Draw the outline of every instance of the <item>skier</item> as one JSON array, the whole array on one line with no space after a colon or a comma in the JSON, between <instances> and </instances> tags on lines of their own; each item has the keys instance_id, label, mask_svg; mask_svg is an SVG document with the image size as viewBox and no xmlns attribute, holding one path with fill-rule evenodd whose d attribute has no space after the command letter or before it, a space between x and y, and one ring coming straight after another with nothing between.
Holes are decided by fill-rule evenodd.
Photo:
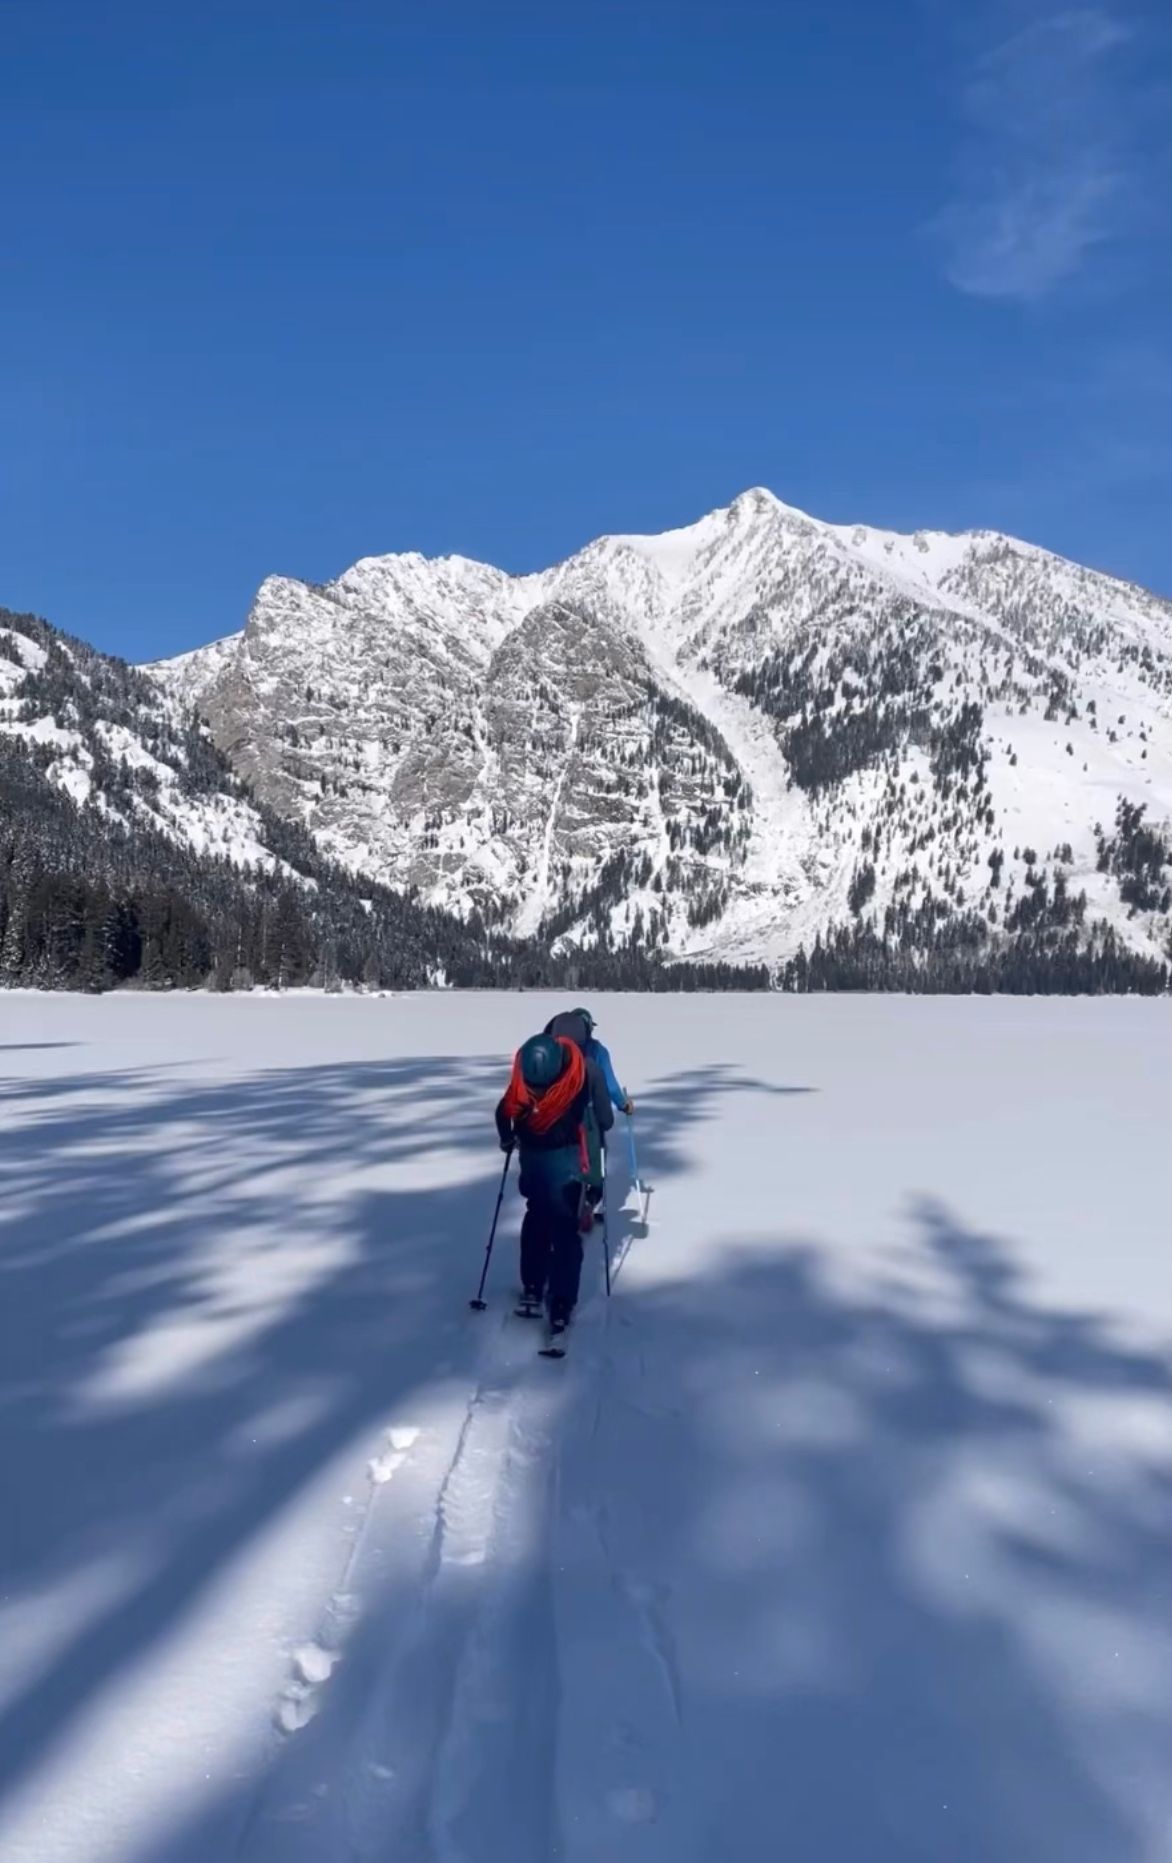
<instances>
[{"instance_id":1,"label":"skier","mask_svg":"<svg viewBox=\"0 0 1172 1863\"><path fill-rule=\"evenodd\" d=\"M586 1126L591 1119L603 1133L613 1124L613 1113L603 1075L572 1038L542 1034L528 1039L515 1055L509 1086L496 1109L495 1118L502 1151L517 1146L520 1154L520 1189L527 1205L521 1232L521 1272L524 1307L538 1313L547 1295L551 1336L563 1333L577 1300L583 1256L582 1234L592 1226L593 1215L588 1196Z\"/></svg>"},{"instance_id":2,"label":"skier","mask_svg":"<svg viewBox=\"0 0 1172 1863\"><path fill-rule=\"evenodd\" d=\"M588 1061L593 1061L601 1073L613 1105L629 1117L634 1112L634 1104L618 1081L610 1053L606 1047L595 1035L596 1022L591 1012L579 1006L571 1012L564 1012L554 1017L546 1026L545 1033L556 1036L565 1035L577 1043Z\"/></svg>"}]
</instances>

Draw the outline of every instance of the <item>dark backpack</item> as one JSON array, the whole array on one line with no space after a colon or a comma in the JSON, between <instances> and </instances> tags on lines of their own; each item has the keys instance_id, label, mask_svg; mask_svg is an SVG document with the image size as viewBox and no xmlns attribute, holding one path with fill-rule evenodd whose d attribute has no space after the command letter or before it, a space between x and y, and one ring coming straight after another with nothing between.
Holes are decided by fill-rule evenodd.
<instances>
[{"instance_id":1,"label":"dark backpack","mask_svg":"<svg viewBox=\"0 0 1172 1863\"><path fill-rule=\"evenodd\" d=\"M591 1036L591 1029L584 1016L576 1012L563 1012L552 1018L543 1032L554 1037L563 1036L573 1040L585 1056Z\"/></svg>"}]
</instances>

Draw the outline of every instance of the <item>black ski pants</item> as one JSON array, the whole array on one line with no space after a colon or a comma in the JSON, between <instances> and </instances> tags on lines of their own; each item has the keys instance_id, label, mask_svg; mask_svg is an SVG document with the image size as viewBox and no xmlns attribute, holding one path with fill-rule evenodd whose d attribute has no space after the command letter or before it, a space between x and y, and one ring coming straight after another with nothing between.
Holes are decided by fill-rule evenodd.
<instances>
[{"instance_id":1,"label":"black ski pants","mask_svg":"<svg viewBox=\"0 0 1172 1863\"><path fill-rule=\"evenodd\" d=\"M521 1230L521 1273L524 1289L538 1300L548 1294L550 1316L567 1320L578 1298L583 1257L583 1242L579 1227L581 1184L573 1181L529 1196Z\"/></svg>"}]
</instances>

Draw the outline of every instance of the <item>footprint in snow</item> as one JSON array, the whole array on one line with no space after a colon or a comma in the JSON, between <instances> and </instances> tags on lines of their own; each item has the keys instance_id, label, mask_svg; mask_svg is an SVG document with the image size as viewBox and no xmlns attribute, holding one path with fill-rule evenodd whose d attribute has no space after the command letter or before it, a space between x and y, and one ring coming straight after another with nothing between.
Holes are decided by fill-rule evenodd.
<instances>
[{"instance_id":1,"label":"footprint in snow","mask_svg":"<svg viewBox=\"0 0 1172 1863\"><path fill-rule=\"evenodd\" d=\"M373 1485L381 1485L390 1479L401 1465L420 1434L416 1426L393 1426L384 1432L384 1446L380 1454L373 1458L368 1467L369 1477Z\"/></svg>"},{"instance_id":2,"label":"footprint in snow","mask_svg":"<svg viewBox=\"0 0 1172 1863\"><path fill-rule=\"evenodd\" d=\"M319 1710L321 1686L327 1681L340 1658L340 1652L329 1650L317 1642L299 1646L293 1657L294 1674L284 1689L275 1714L277 1725L286 1733L298 1732L310 1723Z\"/></svg>"},{"instance_id":3,"label":"footprint in snow","mask_svg":"<svg viewBox=\"0 0 1172 1863\"><path fill-rule=\"evenodd\" d=\"M292 1734L301 1730L311 1722L317 1713L319 1704L316 1690L294 1680L288 1684L276 1708L275 1716L276 1724L283 1733Z\"/></svg>"},{"instance_id":4,"label":"footprint in snow","mask_svg":"<svg viewBox=\"0 0 1172 1863\"><path fill-rule=\"evenodd\" d=\"M300 1647L295 1654L294 1661L296 1670L304 1682L318 1685L328 1679L339 1658L337 1652L331 1652L315 1642Z\"/></svg>"}]
</instances>

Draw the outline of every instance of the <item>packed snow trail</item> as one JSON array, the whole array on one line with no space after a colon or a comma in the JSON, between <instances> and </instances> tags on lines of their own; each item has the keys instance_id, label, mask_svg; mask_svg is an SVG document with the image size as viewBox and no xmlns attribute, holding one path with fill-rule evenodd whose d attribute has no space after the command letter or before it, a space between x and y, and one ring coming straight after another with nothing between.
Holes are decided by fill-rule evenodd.
<instances>
[{"instance_id":1,"label":"packed snow trail","mask_svg":"<svg viewBox=\"0 0 1172 1863\"><path fill-rule=\"evenodd\" d=\"M1172 1381L1165 1269L1172 1008L1167 1002L730 998L595 999L592 1005L638 1107L639 1168L655 1189L649 1229L625 1196L625 1145L611 1149L613 1299L592 1242L568 1359L539 1359L539 1326L515 1317L517 1198L509 1187L482 1314L469 1312L501 1171L491 1117L510 1049L562 1005L544 997L74 999L7 995L0 1061L8 1143L0 1215L0 1479L12 1503L0 1517L0 1858L20 1863L711 1863L862 1858L878 1863L1166 1863L1172 1804Z\"/></svg>"},{"instance_id":2,"label":"packed snow trail","mask_svg":"<svg viewBox=\"0 0 1172 1863\"><path fill-rule=\"evenodd\" d=\"M467 1814L479 1827L486 1790L500 1799L518 1858L549 1856L550 1795L533 1782L551 1773L541 1753L522 1749L514 1705L486 1776L479 1731L500 1675L525 1675L527 1702L539 1701L548 1730L557 1681L537 1674L556 1654L534 1586L533 1562L544 1546L551 1496L553 1428L562 1393L533 1362L535 1341L506 1311L488 1317L475 1387L462 1410L433 1414L405 1463L412 1466L372 1525L342 1601L351 1614L356 1596L367 1599L368 1616L347 1659L350 1671L321 1703L320 1718L279 1758L236 1838L237 1854L292 1862L329 1856L463 1856L458 1833ZM413 1550L404 1563L404 1538Z\"/></svg>"}]
</instances>

